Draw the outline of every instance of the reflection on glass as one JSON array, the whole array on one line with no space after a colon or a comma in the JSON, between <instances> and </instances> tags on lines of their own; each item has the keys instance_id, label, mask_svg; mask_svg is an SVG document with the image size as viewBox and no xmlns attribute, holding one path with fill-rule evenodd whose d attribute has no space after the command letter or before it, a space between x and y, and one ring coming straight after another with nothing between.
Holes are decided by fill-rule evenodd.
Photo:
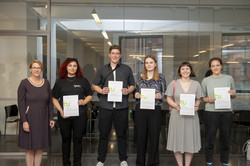
<instances>
[{"instance_id":1,"label":"reflection on glass","mask_svg":"<svg viewBox=\"0 0 250 166\"><path fill-rule=\"evenodd\" d=\"M0 1L0 30L46 30L47 28L47 20L46 22L47 16L47 0L31 1L25 1L13 0L11 1Z\"/></svg>"},{"instance_id":2,"label":"reflection on glass","mask_svg":"<svg viewBox=\"0 0 250 166\"><path fill-rule=\"evenodd\" d=\"M238 90L250 90L250 72L249 74L250 66L250 62L249 64L250 58L250 35L239 35L239 37L236 33L235 35L230 35L224 34L222 38L222 58L225 64L225 68L223 69L224 73L233 76L233 77L235 81L237 91Z\"/></svg>"}]
</instances>

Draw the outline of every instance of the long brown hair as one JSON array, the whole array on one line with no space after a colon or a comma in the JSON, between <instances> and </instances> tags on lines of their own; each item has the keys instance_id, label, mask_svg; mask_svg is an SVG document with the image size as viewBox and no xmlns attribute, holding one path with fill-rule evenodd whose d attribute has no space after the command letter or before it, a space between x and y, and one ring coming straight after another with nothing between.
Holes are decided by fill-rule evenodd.
<instances>
[{"instance_id":1,"label":"long brown hair","mask_svg":"<svg viewBox=\"0 0 250 166\"><path fill-rule=\"evenodd\" d=\"M145 64L146 59L149 58L153 59L156 64L156 68L155 66L154 71L153 78L151 79L155 80L159 80L159 72L157 60L155 56L151 55L147 55L144 60L143 71L143 72L141 76L143 80L147 80L148 78L147 74L147 70Z\"/></svg>"}]
</instances>

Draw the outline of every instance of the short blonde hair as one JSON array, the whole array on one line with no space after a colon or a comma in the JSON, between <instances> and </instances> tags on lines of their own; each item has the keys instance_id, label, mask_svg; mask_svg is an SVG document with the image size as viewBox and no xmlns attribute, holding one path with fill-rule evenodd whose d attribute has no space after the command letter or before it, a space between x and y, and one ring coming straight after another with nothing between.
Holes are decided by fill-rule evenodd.
<instances>
[{"instance_id":1,"label":"short blonde hair","mask_svg":"<svg viewBox=\"0 0 250 166\"><path fill-rule=\"evenodd\" d=\"M39 67L40 65L42 72L44 68L42 62L38 60L32 60L29 64L29 68L31 69L33 64L35 63L39 64Z\"/></svg>"}]
</instances>

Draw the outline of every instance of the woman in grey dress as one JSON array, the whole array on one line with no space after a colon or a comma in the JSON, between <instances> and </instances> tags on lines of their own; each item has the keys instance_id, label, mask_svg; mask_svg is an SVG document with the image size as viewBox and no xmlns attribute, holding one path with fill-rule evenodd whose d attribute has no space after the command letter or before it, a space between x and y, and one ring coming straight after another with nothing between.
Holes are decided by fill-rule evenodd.
<instances>
[{"instance_id":1,"label":"woman in grey dress","mask_svg":"<svg viewBox=\"0 0 250 166\"><path fill-rule=\"evenodd\" d=\"M50 85L48 81L40 77L40 75L43 70L43 66L41 62L37 60L33 60L29 65L31 76L28 78L22 80L18 88L18 106L20 114L19 142L20 148L25 149L26 163L27 166L33 166L34 162L36 166L40 166L42 155L43 149L50 145L50 130L49 128L54 126L53 115L52 95L51 92Z\"/></svg>"},{"instance_id":2,"label":"woman in grey dress","mask_svg":"<svg viewBox=\"0 0 250 166\"><path fill-rule=\"evenodd\" d=\"M201 147L200 132L199 120L197 112L200 104L200 99L203 95L202 89L199 82L190 79L190 76L194 76L194 72L193 72L191 64L188 62L183 62L178 69L178 73L181 78L177 80L173 80L169 85L166 93L167 97L167 101L170 106L172 106L172 110L170 116L168 135L167 148L168 150L173 151L177 162L179 166L183 166L183 158L182 154L185 153L185 166L189 166L193 157L193 153L197 153ZM195 106L194 104L195 111L195 116L189 115L180 115L180 94L195 94Z\"/></svg>"}]
</instances>

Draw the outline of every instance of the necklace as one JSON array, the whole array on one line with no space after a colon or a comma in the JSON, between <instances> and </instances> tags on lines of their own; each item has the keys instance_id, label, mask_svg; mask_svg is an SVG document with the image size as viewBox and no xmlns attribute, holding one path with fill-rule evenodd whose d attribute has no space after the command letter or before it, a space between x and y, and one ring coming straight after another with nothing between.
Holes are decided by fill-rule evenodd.
<instances>
[{"instance_id":1,"label":"necklace","mask_svg":"<svg viewBox=\"0 0 250 166\"><path fill-rule=\"evenodd\" d=\"M38 83L34 81L33 82L30 76L28 79L31 84L36 87L41 87L44 83L44 79L42 78L39 79Z\"/></svg>"}]
</instances>

